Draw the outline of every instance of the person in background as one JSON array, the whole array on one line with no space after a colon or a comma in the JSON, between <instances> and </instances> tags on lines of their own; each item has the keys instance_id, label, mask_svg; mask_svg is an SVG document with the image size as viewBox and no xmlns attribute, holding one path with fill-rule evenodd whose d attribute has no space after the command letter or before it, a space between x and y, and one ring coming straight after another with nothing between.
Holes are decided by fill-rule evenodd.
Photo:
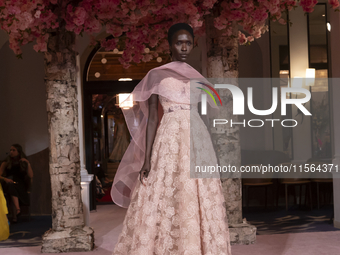
<instances>
[{"instance_id":1,"label":"person in background","mask_svg":"<svg viewBox=\"0 0 340 255\"><path fill-rule=\"evenodd\" d=\"M130 134L122 112L121 109L115 117L114 115L114 123L115 121L114 130L114 134L113 149L109 158L109 162L120 162L130 142Z\"/></svg>"},{"instance_id":2,"label":"person in background","mask_svg":"<svg viewBox=\"0 0 340 255\"><path fill-rule=\"evenodd\" d=\"M8 239L9 235L9 226L7 217L8 211L5 198L3 192L1 184L0 185L0 241L2 241Z\"/></svg>"},{"instance_id":3,"label":"person in background","mask_svg":"<svg viewBox=\"0 0 340 255\"><path fill-rule=\"evenodd\" d=\"M33 171L29 162L20 144L13 144L10 148L10 153L1 165L0 168L0 179L1 179L5 194L8 194L11 198L13 212L12 215L12 222L15 223L17 222L17 216L20 215L21 209L20 211L19 201L24 204L29 204L29 195L27 191L31 181L33 177Z\"/></svg>"}]
</instances>

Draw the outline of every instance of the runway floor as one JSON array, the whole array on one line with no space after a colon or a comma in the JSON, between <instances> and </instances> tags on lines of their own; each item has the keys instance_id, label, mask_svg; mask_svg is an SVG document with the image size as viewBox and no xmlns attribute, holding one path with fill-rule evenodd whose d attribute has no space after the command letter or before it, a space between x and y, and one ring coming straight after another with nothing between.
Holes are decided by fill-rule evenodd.
<instances>
[{"instance_id":1,"label":"runway floor","mask_svg":"<svg viewBox=\"0 0 340 255\"><path fill-rule=\"evenodd\" d=\"M340 231L328 229L326 231L318 232L302 232L294 233L272 234L263 234L257 235L257 240L255 244L249 245L236 245L232 246L232 255L297 255L333 255L340 254ZM112 254L113 249L122 228L122 223L127 210L114 205L99 205L96 211L91 212L90 217L90 226L94 228L95 232L95 249L91 252L67 253L71 255L90 255L94 254L107 255ZM40 254L40 246L33 246L31 247L0 248L0 254L13 255Z\"/></svg>"}]
</instances>

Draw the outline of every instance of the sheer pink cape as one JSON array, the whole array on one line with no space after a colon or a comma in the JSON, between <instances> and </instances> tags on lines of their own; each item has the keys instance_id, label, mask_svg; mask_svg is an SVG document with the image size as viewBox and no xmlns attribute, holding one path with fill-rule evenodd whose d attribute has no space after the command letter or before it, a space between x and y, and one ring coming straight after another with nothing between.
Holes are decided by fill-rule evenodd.
<instances>
[{"instance_id":1,"label":"sheer pink cape","mask_svg":"<svg viewBox=\"0 0 340 255\"><path fill-rule=\"evenodd\" d=\"M122 109L132 139L120 163L115 176L111 190L111 196L113 201L118 205L125 208L129 206L132 193L139 179L139 172L144 164L146 145L146 132L149 109L148 102L149 97L153 94L157 94L177 103L191 104L200 102L200 96L195 103L191 98L188 102L188 97L181 97L176 93L171 93L162 86L161 81L166 78L172 77L181 81L186 82L191 81L191 86L196 85L203 88L203 86L197 83L192 85L194 79L211 85L199 72L185 62L174 61L153 69L149 71L145 77L141 80L130 95L126 100L132 99L134 103L133 107L126 109ZM218 110L212 99L208 95L207 99L208 105Z\"/></svg>"}]
</instances>

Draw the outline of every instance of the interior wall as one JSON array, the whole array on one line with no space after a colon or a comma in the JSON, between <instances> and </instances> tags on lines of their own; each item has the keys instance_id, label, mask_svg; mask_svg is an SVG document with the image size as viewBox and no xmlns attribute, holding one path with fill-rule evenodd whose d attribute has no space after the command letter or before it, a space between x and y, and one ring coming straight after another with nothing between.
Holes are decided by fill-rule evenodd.
<instances>
[{"instance_id":1,"label":"interior wall","mask_svg":"<svg viewBox=\"0 0 340 255\"><path fill-rule=\"evenodd\" d=\"M251 78L270 78L270 70L269 33L265 33L262 37L254 41L249 45L239 45L239 78L245 78L247 81L245 86L242 82L239 85L245 97L245 101L247 98L247 88L251 82L250 81ZM240 135L241 149L246 150L272 150L272 136L271 125L267 125L270 123L266 123L263 127L256 128L247 126L240 128ZM253 86L253 101L255 109L262 110L269 109L271 106L271 84L264 81ZM251 119L260 119L264 120L271 116L258 116L254 115L249 111L246 102L245 109L245 115L240 117L240 123L244 119L247 121Z\"/></svg>"},{"instance_id":2,"label":"interior wall","mask_svg":"<svg viewBox=\"0 0 340 255\"><path fill-rule=\"evenodd\" d=\"M0 47L2 43L0 50L0 114L1 118L0 133L0 159L4 158L9 150L11 144L19 142L28 156L43 150L49 147L47 123L46 102L46 92L44 82L44 68L43 55L34 51L31 44L27 45L23 47L23 59L17 59L14 53L9 47L9 42L4 40L3 33L0 36Z\"/></svg>"}]
</instances>

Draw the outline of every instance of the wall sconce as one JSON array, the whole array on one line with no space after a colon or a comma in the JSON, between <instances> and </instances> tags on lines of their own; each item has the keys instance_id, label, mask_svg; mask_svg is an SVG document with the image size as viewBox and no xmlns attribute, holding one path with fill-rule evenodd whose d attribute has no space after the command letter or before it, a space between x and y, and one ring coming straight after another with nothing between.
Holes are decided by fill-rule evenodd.
<instances>
[{"instance_id":1,"label":"wall sconce","mask_svg":"<svg viewBox=\"0 0 340 255\"><path fill-rule=\"evenodd\" d=\"M331 29L331 25L328 21L327 23L327 29L330 33Z\"/></svg>"},{"instance_id":2,"label":"wall sconce","mask_svg":"<svg viewBox=\"0 0 340 255\"><path fill-rule=\"evenodd\" d=\"M130 97L130 93L119 93L117 99L118 97L118 104L120 108L124 109L128 109L132 107L133 107L133 101L132 94Z\"/></svg>"},{"instance_id":3,"label":"wall sconce","mask_svg":"<svg viewBox=\"0 0 340 255\"><path fill-rule=\"evenodd\" d=\"M134 79L130 78L119 78L118 81L131 81Z\"/></svg>"},{"instance_id":4,"label":"wall sconce","mask_svg":"<svg viewBox=\"0 0 340 255\"><path fill-rule=\"evenodd\" d=\"M315 68L310 68L306 69L306 86L314 86L315 82Z\"/></svg>"}]
</instances>

